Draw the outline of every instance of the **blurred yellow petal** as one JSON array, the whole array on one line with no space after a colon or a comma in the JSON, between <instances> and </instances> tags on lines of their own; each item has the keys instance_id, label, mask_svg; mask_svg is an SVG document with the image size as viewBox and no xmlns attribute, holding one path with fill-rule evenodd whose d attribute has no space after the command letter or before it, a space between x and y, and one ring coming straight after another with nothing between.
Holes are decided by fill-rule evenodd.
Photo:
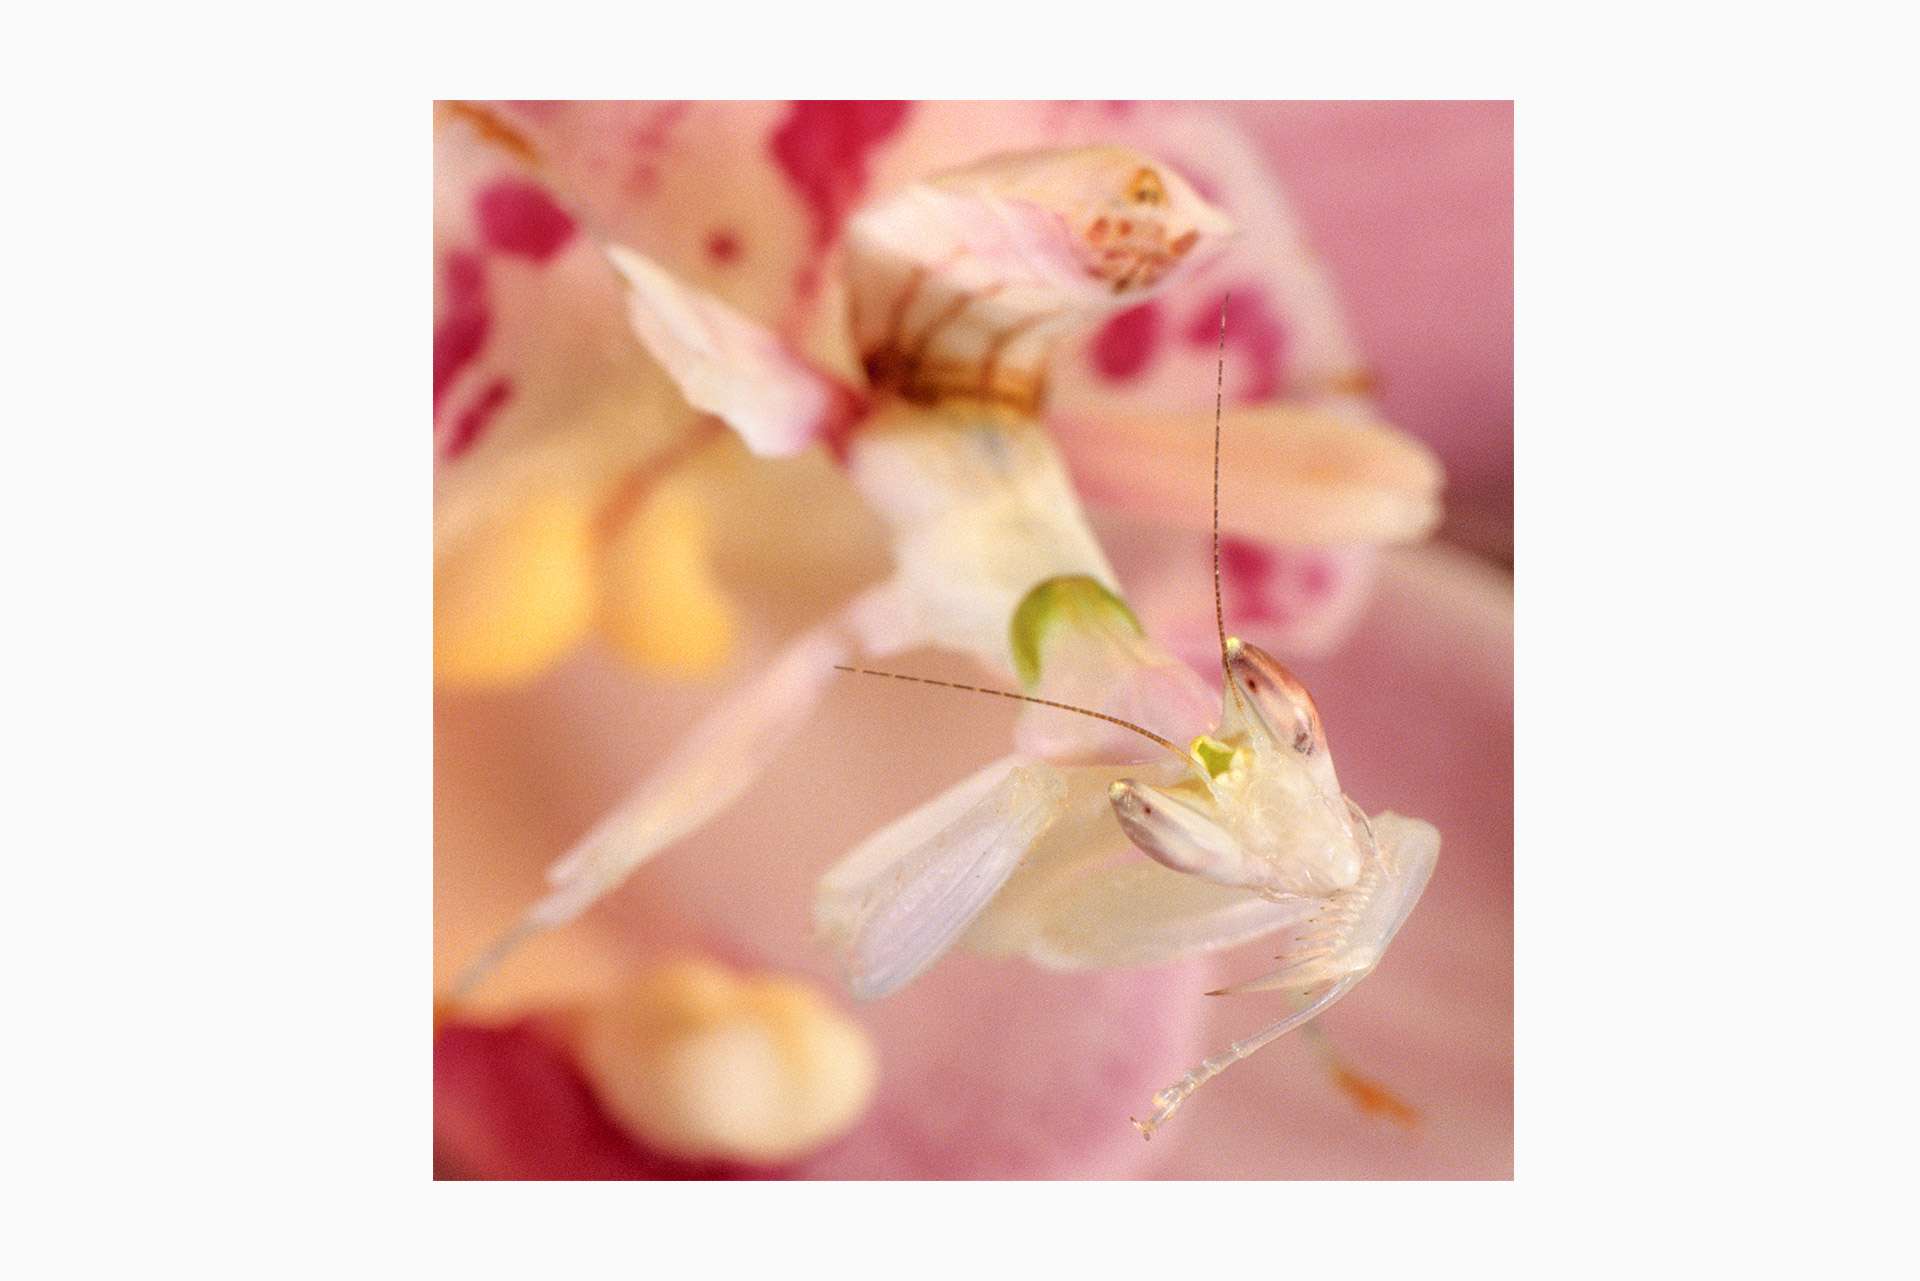
<instances>
[{"instance_id":1,"label":"blurred yellow petal","mask_svg":"<svg viewBox=\"0 0 1920 1281\"><path fill-rule=\"evenodd\" d=\"M731 654L738 628L734 607L714 578L711 570L709 517L699 494L671 483L648 495L642 507L611 536L603 555L600 627L606 638L623 657L644 668L688 676L703 676L717 670Z\"/></svg>"},{"instance_id":2,"label":"blurred yellow petal","mask_svg":"<svg viewBox=\"0 0 1920 1281\"><path fill-rule=\"evenodd\" d=\"M785 977L740 977L705 962L686 961L656 968L615 995L582 1009L576 1025L579 1063L608 1114L633 1135L667 1152L690 1158L727 1158L774 1162L800 1156L847 1130L867 1108L876 1082L877 1063L865 1033L808 986Z\"/></svg>"},{"instance_id":3,"label":"blurred yellow petal","mask_svg":"<svg viewBox=\"0 0 1920 1281\"><path fill-rule=\"evenodd\" d=\"M536 676L576 645L593 618L595 585L590 509L575 497L550 493L539 495L480 526L438 558L435 568L434 657L436 682L445 685L487 686L517 683Z\"/></svg>"}]
</instances>

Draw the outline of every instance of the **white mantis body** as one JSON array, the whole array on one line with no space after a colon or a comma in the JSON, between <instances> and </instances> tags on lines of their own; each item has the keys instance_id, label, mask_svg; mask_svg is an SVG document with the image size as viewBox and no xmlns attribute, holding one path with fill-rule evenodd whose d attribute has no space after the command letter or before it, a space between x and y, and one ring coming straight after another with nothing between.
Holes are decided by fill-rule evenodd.
<instances>
[{"instance_id":1,"label":"white mantis body","mask_svg":"<svg viewBox=\"0 0 1920 1281\"><path fill-rule=\"evenodd\" d=\"M881 997L912 980L957 941L1060 968L1157 963L1279 934L1281 967L1232 991L1284 989L1304 994L1294 1013L1197 1068L1156 1098L1147 1134L1213 1073L1327 1008L1375 965L1427 882L1439 845L1431 826L1386 813L1370 820L1341 793L1312 699L1275 659L1220 632L1225 701L1216 716L1206 683L1141 632L1038 417L1048 353L1060 335L1138 300L1228 232L1228 223L1173 172L1119 147L1005 156L911 187L855 218L848 234L851 323L875 399L846 442L848 472L890 528L896 574L796 641L691 731L673 759L551 870L552 891L462 977L469 989L526 934L568 922L658 851L689 834L744 794L775 747L802 723L837 670L929 644L965 652L1027 686L1015 752L869 838L822 878L814 915L859 997ZM757 324L630 252L608 249L629 284L634 331L696 407L721 418L760 453L791 453L812 443L851 399ZM1216 614L1219 426L1215 421Z\"/></svg>"}]
</instances>

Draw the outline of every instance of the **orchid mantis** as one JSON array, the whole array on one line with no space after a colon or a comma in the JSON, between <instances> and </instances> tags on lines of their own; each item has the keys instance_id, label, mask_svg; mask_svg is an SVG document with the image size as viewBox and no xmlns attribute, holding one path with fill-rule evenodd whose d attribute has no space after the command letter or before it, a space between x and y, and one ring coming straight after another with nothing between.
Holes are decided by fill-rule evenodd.
<instances>
[{"instance_id":1,"label":"orchid mantis","mask_svg":"<svg viewBox=\"0 0 1920 1281\"><path fill-rule=\"evenodd\" d=\"M1341 792L1312 698L1274 658L1228 636L1218 614L1218 435L1215 439L1216 618L1225 693L1218 712L1206 681L1146 636L1089 524L1040 418L1049 355L1060 339L1160 290L1229 235L1230 223L1173 170L1131 149L1096 147L1001 156L910 186L854 216L847 230L845 281L851 327L868 385L855 391L808 363L768 329L617 244L606 253L627 284L633 331L694 407L727 423L755 453L779 456L834 442L856 486L889 527L895 573L795 640L689 733L674 758L549 871L551 891L461 979L470 989L526 934L568 923L658 852L691 833L750 791L760 764L801 725L837 674L927 645L963 652L1025 693L958 686L1025 700L1013 753L869 838L821 880L814 916L859 997L881 997L909 982L957 942L1059 968L1152 964L1277 934L1280 968L1231 990L1285 989L1303 995L1295 1011L1160 1093L1149 1134L1207 1077L1332 1005L1376 964L1431 874L1439 839L1429 825L1387 813L1369 818ZM1430 503L1437 480L1391 432L1324 412L1290 411L1300 430L1402 459L1412 504Z\"/></svg>"}]
</instances>

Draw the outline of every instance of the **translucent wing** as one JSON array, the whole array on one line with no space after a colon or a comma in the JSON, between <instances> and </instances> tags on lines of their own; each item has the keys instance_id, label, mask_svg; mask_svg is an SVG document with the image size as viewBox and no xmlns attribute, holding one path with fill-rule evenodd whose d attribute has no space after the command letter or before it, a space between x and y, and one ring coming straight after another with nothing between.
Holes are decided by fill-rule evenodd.
<instances>
[{"instance_id":1,"label":"translucent wing","mask_svg":"<svg viewBox=\"0 0 1920 1281\"><path fill-rule=\"evenodd\" d=\"M840 954L852 991L862 999L886 996L912 980L951 946L998 891L1020 861L1060 815L1069 789L1061 772L1045 764L1006 758L989 766L926 805L871 836L821 879L815 910L815 925Z\"/></svg>"},{"instance_id":2,"label":"translucent wing","mask_svg":"<svg viewBox=\"0 0 1920 1281\"><path fill-rule=\"evenodd\" d=\"M985 950L1019 953L1042 965L1063 969L1155 965L1230 947L1299 924L1320 907L1314 899L1271 900L1242 889L1213 884L1140 858L1120 864L1094 868L1023 894L1016 886L994 904L978 935Z\"/></svg>"}]
</instances>

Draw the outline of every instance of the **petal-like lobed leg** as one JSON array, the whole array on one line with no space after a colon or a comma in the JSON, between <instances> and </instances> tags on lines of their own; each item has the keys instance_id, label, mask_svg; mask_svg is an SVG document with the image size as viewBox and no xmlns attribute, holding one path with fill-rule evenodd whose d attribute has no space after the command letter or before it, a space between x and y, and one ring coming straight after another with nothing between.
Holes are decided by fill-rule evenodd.
<instances>
[{"instance_id":1,"label":"petal-like lobed leg","mask_svg":"<svg viewBox=\"0 0 1920 1281\"><path fill-rule=\"evenodd\" d=\"M913 644L917 636L900 593L884 585L860 596L836 619L799 636L753 678L735 690L687 734L668 763L649 778L549 870L550 891L464 971L452 991L455 998L466 995L522 942L536 933L568 923L616 887L649 858L708 823L745 794L780 748L806 721L828 684L839 676L834 667L862 654L885 653L892 644Z\"/></svg>"}]
</instances>

